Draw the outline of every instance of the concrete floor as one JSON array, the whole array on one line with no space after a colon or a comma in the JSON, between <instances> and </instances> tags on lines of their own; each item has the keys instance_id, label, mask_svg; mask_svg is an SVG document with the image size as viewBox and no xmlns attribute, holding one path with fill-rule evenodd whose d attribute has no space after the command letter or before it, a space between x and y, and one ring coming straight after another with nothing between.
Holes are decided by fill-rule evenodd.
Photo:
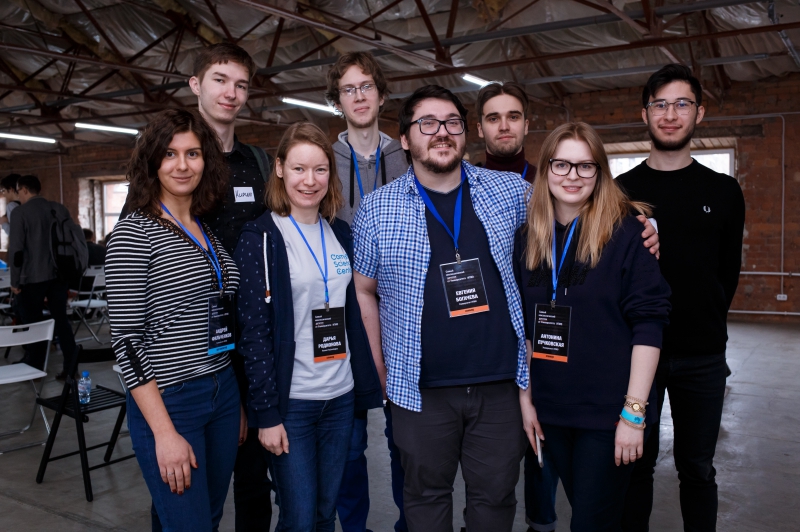
<instances>
[{"instance_id":1,"label":"concrete floor","mask_svg":"<svg viewBox=\"0 0 800 532\"><path fill-rule=\"evenodd\" d=\"M726 531L797 531L800 500L800 368L800 326L732 322L727 354L733 374L728 380L728 388L716 458L720 499L718 529ZM149 529L149 496L135 459L92 472L95 501L91 503L85 501L78 456L49 464L43 484L37 485L34 481L43 446L0 455L0 530L56 530L63 532L92 530L139 531ZM389 462L382 430L383 414L374 410L370 415L370 447L367 452L370 468L372 508L368 525L374 532L390 532L396 516L389 485ZM678 483L672 460L672 427L667 404L661 430L661 453L656 474L655 504L650 527L654 532L682 530L678 493ZM33 395L28 384L0 386L0 432L26 424ZM108 438L116 413L112 411L94 415L86 426L89 444ZM40 417L27 433L0 439L0 449L46 438L46 432ZM82 365L92 373L94 385L120 386L109 362ZM67 418L59 431L55 453L76 449L75 427ZM57 394L62 385L52 378L61 366L60 354L53 353L44 395ZM569 530L570 507L562 491L558 494L557 509L560 521L559 531ZM232 492L227 501L221 531L234 531ZM456 527L463 525L459 512L464 504L463 482L459 480L455 489ZM514 532L525 532L523 504L519 504ZM130 453L129 437L122 437L114 456ZM102 450L90 452L90 464L102 460ZM522 480L517 487L517 500L523 500ZM21 355L13 351L11 361ZM86 347L98 347L88 341Z\"/></svg>"}]
</instances>

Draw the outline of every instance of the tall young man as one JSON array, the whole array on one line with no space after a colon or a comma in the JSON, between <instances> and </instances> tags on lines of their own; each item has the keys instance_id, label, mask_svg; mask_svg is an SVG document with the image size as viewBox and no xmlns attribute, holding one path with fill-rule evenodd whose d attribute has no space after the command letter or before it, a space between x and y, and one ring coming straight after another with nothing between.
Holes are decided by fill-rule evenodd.
<instances>
[{"instance_id":1,"label":"tall young man","mask_svg":"<svg viewBox=\"0 0 800 532\"><path fill-rule=\"evenodd\" d=\"M725 355L727 336L726 317L737 287L741 263L745 205L741 189L735 178L715 172L692 159L689 146L696 126L704 117L701 84L686 66L671 64L651 76L642 93L642 118L647 125L652 144L648 160L618 178L633 200L646 202L653 206L663 243L664 254L659 264L663 275L672 288L670 324L664 330L663 346L656 376L658 407L660 416L665 390L669 392L674 431L674 458L680 482L680 501L685 531L715 531L718 500L713 459L721 421L726 375ZM648 531L653 496L653 474L658 454L659 428L656 424L645 445L643 456L636 464L627 497L622 527L627 531Z\"/></svg>"},{"instance_id":2,"label":"tall young man","mask_svg":"<svg viewBox=\"0 0 800 532\"><path fill-rule=\"evenodd\" d=\"M484 167L490 170L515 172L531 183L536 175L536 167L525 159L524 141L528 131L528 98L522 85L514 82L494 82L483 87L479 92L476 100L477 126L479 136L486 141L486 161ZM526 521L529 526L528 532L549 532L557 529L558 522L555 507L555 501L558 482L558 476L553 467L545 457L542 468L532 448L529 444L525 453L524 470L524 489L526 516Z\"/></svg>"},{"instance_id":3,"label":"tall young man","mask_svg":"<svg viewBox=\"0 0 800 532\"><path fill-rule=\"evenodd\" d=\"M266 177L270 171L271 160L262 149L239 142L234 131L236 118L248 99L248 88L255 71L255 64L247 52L238 46L227 43L220 43L201 49L195 59L193 76L189 81L190 88L198 98L199 111L220 138L231 173L227 197L217 210L202 218L232 257L235 250L243 224L259 217L266 210L263 201ZM270 453L259 444L256 429L248 429L245 413L248 385L245 377L242 357L233 355L232 360L239 384L243 407L242 429L240 433L240 445L234 469L234 483L235 527L237 532L269 530L271 518L270 481L268 475Z\"/></svg>"},{"instance_id":4,"label":"tall young man","mask_svg":"<svg viewBox=\"0 0 800 532\"><path fill-rule=\"evenodd\" d=\"M393 181L407 171L408 165L401 144L379 130L378 117L388 93L387 84L380 66L369 52L352 52L341 55L329 71L326 98L341 113L347 124L347 129L341 133L334 147L338 175L343 185L344 205L337 215L350 224L363 197L381 186ZM348 459L337 503L337 510L343 532L365 532L370 503L366 458L364 452L367 447L367 411L359 411L356 415ZM403 472L393 438L390 409L385 408L387 440L390 453L393 497L399 511L399 518L395 524L395 532L407 532L402 500Z\"/></svg>"}]
</instances>

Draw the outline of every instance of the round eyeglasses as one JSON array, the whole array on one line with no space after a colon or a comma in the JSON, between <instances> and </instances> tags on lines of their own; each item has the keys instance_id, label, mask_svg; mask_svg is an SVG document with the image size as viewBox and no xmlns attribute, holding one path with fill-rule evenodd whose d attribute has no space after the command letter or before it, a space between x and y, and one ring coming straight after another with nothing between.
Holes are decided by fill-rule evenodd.
<instances>
[{"instance_id":1,"label":"round eyeglasses","mask_svg":"<svg viewBox=\"0 0 800 532\"><path fill-rule=\"evenodd\" d=\"M572 163L568 161L560 159L549 159L550 169L555 175L562 176L567 176L571 171L574 166L576 170L577 175L581 178L587 179L594 178L597 174L599 170L599 164L591 162Z\"/></svg>"},{"instance_id":2,"label":"round eyeglasses","mask_svg":"<svg viewBox=\"0 0 800 532\"><path fill-rule=\"evenodd\" d=\"M465 120L458 118L452 118L445 120L439 120L432 118L421 118L415 121L418 125L421 133L425 135L436 135L444 124L446 132L452 135L460 135L464 133L465 129Z\"/></svg>"},{"instance_id":3,"label":"round eyeglasses","mask_svg":"<svg viewBox=\"0 0 800 532\"><path fill-rule=\"evenodd\" d=\"M670 106L672 106L677 115L688 115L694 105L698 105L694 101L686 99L679 99L673 102L668 102L665 100L655 100L647 104L646 108L650 109L653 116L661 116L667 113Z\"/></svg>"},{"instance_id":4,"label":"round eyeglasses","mask_svg":"<svg viewBox=\"0 0 800 532\"><path fill-rule=\"evenodd\" d=\"M356 91L360 91L363 95L367 95L376 88L375 84L371 83L367 83L357 87L347 87L339 89L340 94L351 98L356 95Z\"/></svg>"}]
</instances>

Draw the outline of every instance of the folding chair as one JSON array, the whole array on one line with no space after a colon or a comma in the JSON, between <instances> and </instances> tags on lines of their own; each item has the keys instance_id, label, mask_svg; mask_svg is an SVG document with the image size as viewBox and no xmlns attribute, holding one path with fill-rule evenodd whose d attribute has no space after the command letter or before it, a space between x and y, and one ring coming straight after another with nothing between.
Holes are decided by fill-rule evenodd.
<instances>
[{"instance_id":1,"label":"folding chair","mask_svg":"<svg viewBox=\"0 0 800 532\"><path fill-rule=\"evenodd\" d=\"M96 342L102 344L96 334L107 318L106 312L108 305L107 301L101 297L105 294L105 278L104 271L102 266L91 266L85 271L81 281L81 288L83 288L83 280L91 280L91 289L88 291L78 291L78 299L69 302L69 307L74 310L80 320L73 333L76 335L82 323L87 328ZM87 320L87 313L91 310L95 310L99 313L101 317L97 324L97 329L93 331ZM75 342L80 342L91 339L89 337L78 339L77 336Z\"/></svg>"},{"instance_id":2,"label":"folding chair","mask_svg":"<svg viewBox=\"0 0 800 532\"><path fill-rule=\"evenodd\" d=\"M47 346L44 366L41 370L22 363L0 367L0 385L29 381L32 385L37 401L40 396L44 381L40 380L38 389L34 380L41 379L47 376L47 366L49 358L50 346L54 330L54 319L44 321L25 325L0 327L0 347L14 347L43 341L47 341ZM43 409L34 402L30 422L23 428L2 433L0 437L23 433L31 427L35 419L37 407L39 408L48 432L50 428ZM43 444L44 441L34 443L1 451L0 454Z\"/></svg>"},{"instance_id":3,"label":"folding chair","mask_svg":"<svg viewBox=\"0 0 800 532\"><path fill-rule=\"evenodd\" d=\"M38 398L37 403L56 412L36 478L37 483L42 484L48 462L80 454L80 457L86 498L90 503L93 499L90 471L132 458L136 455L130 454L111 461L111 456L117 441L126 413L126 395L118 391L99 385L91 390L89 404L81 404L78 395L78 383L73 377L77 370L82 348L80 345L68 371L62 394L49 398ZM109 441L87 447L84 433L83 424L89 421L88 415L112 408L120 409ZM64 415L73 418L76 424L79 450L52 457L51 454L61 420ZM103 447L107 447L102 463L90 467L88 461L88 452Z\"/></svg>"}]
</instances>

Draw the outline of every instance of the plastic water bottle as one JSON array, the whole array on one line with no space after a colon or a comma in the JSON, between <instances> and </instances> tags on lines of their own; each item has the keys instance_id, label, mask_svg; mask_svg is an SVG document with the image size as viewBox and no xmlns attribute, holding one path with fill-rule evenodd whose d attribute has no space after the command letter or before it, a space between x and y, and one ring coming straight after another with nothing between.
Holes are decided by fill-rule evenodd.
<instances>
[{"instance_id":1,"label":"plastic water bottle","mask_svg":"<svg viewBox=\"0 0 800 532\"><path fill-rule=\"evenodd\" d=\"M82 371L81 377L78 383L78 387L79 401L82 404L88 404L90 401L91 383L91 379L89 375L89 371Z\"/></svg>"}]
</instances>

